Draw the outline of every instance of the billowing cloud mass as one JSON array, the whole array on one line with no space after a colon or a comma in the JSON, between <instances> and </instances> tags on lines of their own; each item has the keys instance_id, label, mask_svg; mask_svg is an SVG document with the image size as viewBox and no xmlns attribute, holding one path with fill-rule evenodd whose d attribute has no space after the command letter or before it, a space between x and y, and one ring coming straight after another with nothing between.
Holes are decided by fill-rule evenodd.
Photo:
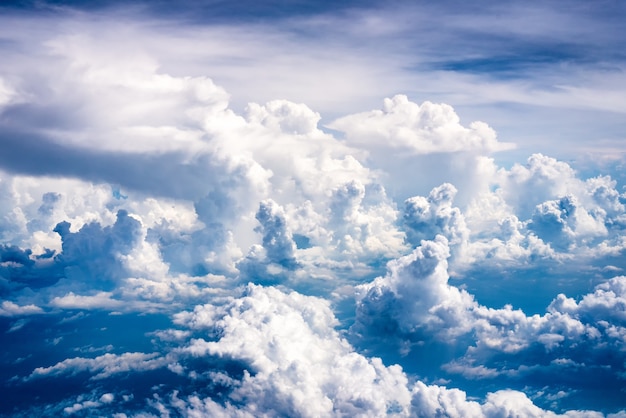
<instances>
[{"instance_id":1,"label":"billowing cloud mass","mask_svg":"<svg viewBox=\"0 0 626 418\"><path fill-rule=\"evenodd\" d=\"M329 12L289 18L271 16L279 25L218 22L229 9L217 7L210 25L179 14L157 18L162 7L144 5L126 13L112 6L99 11L43 4L32 18L7 6L10 17L1 17L0 110L0 355L1 416L226 417L290 416L299 417L625 417L626 411L626 195L621 171L611 168L620 155L592 162L534 150L482 121L464 121L459 110L435 97L384 91L376 100L323 106L355 88L321 77L318 94L299 86L312 61L294 48L298 42L337 70L361 75L343 83L364 83L366 64L380 63L378 77L394 65L412 67L392 54L383 59L350 57L357 20L380 55L383 40L397 39L403 23L367 9L342 8L343 30L333 27L334 44L312 45L309 36L339 18ZM459 89L460 110L484 78L461 70L470 63L451 62L445 51L425 53L419 67ZM496 102L511 94L511 103L527 103L520 76L501 68L491 90ZM535 89L547 108L561 102L568 86L552 85L542 94L529 77L526 88ZM284 74L295 94L253 100ZM259 85L242 103L240 86L232 95L217 79ZM240 73L242 67L259 68L257 83ZM479 29L464 25L452 18L448 24L465 34ZM527 30L511 24L509 36L529 36ZM178 19L189 22L197 32L177 27ZM486 92L474 104L486 107ZM261 54L274 57L271 69Z\"/></svg>"},{"instance_id":2,"label":"billowing cloud mass","mask_svg":"<svg viewBox=\"0 0 626 418\"><path fill-rule=\"evenodd\" d=\"M332 123L330 127L346 132L347 138L349 142L361 145L366 149L376 150L381 147L396 149L400 153L419 154L446 153L474 151L486 153L511 148L512 144L505 144L497 141L495 131L483 122L474 122L468 127L461 126L459 117L451 106L444 104L436 104L426 101L420 105L411 101L404 95L397 95L392 98L385 99L383 109L343 117Z\"/></svg>"}]
</instances>

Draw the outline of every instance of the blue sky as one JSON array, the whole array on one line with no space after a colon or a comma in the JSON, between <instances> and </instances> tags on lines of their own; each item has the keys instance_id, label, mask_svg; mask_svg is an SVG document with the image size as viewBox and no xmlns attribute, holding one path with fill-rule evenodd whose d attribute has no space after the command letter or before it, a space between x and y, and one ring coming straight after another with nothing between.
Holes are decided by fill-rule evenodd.
<instances>
[{"instance_id":1,"label":"blue sky","mask_svg":"<svg viewBox=\"0 0 626 418\"><path fill-rule=\"evenodd\" d=\"M626 7L619 1L521 2L329 2L117 2L23 1L0 4L0 308L0 416L112 416L116 417L221 416L307 416L626 417L626 194L624 189L626 86L623 24Z\"/></svg>"}]
</instances>

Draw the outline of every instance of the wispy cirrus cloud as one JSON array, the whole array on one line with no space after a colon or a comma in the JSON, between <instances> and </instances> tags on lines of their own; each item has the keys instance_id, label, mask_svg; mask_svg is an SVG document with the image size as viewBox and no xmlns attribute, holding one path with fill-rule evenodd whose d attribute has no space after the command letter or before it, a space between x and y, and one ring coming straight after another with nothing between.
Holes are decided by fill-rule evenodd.
<instances>
[{"instance_id":1,"label":"wispy cirrus cloud","mask_svg":"<svg viewBox=\"0 0 626 418\"><path fill-rule=\"evenodd\" d=\"M13 72L23 63L32 62L33 56L46 57L50 52L38 45L67 45L58 42L59 35L83 38L82 56L109 50L106 45L115 44L117 52L108 58L135 64L143 60L159 66L161 72L173 75L205 75L209 67L212 79L231 93L235 109L243 109L249 101L263 103L277 98L306 103L329 119L356 109L374 108L381 98L403 92L419 100L441 101L454 105L463 117L487 120L510 140L523 139L543 148L533 150L552 153L561 150L545 142L545 134L559 135L562 127L574 124L586 134L576 134L576 128L558 138L576 145L595 139L619 141L621 124L614 115L624 112L623 94L615 87L622 85L624 60L619 35L619 16L625 12L619 4L610 2L591 9L581 2L566 8L550 2L541 5L485 3L479 7L467 8L455 2L433 5L397 3L386 7L324 7L299 14L276 15L269 6L254 22L238 19L235 10L191 2L184 8L169 11L164 20L161 7L126 9L112 6L90 13L54 14L30 20L37 30L27 34L12 29L12 21L6 22ZM531 114L543 130L528 127L501 111L503 105L519 108L520 114ZM184 19L194 10L197 16L213 17L209 24ZM603 122L602 138L588 128L594 120ZM30 56L19 55L26 48ZM255 68L254 75L248 73L248 68ZM576 113L575 121L566 115Z\"/></svg>"}]
</instances>

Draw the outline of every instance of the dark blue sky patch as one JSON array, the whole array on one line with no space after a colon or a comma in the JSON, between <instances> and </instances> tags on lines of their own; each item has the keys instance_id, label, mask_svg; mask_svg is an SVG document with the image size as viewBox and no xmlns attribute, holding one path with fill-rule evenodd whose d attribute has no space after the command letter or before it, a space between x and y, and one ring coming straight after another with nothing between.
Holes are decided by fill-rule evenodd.
<instances>
[{"instance_id":1,"label":"dark blue sky patch","mask_svg":"<svg viewBox=\"0 0 626 418\"><path fill-rule=\"evenodd\" d=\"M0 402L0 415L17 411L26 412L32 407L41 407L47 404L56 404L72 396L77 397L90 391L136 394L137 407L144 407L146 398L151 397L150 388L158 383L167 383L169 391L176 382L176 375L169 371L158 371L142 373L124 373L101 380L89 380L94 374L84 370L75 375L69 374L42 376L29 381L22 380L39 367L49 367L69 358L95 358L107 353L118 354L129 352L153 352L156 348L145 333L163 328L171 324L167 315L144 315L136 314L114 315L104 312L92 312L77 316L82 311L68 311L60 315L46 315L29 318L24 326L17 331L7 332L17 319L0 317L0 344L3 348L0 371L0 386L7 399L13 399L10 403ZM155 375L161 377L155 381Z\"/></svg>"},{"instance_id":2,"label":"dark blue sky patch","mask_svg":"<svg viewBox=\"0 0 626 418\"><path fill-rule=\"evenodd\" d=\"M117 11L127 9L134 9L148 16L171 19L172 18L182 19L188 23L209 23L247 22L254 23L339 12L353 8L364 8L378 5L373 0L361 1L351 0L339 2L306 0L274 0L261 2L248 0L234 2L226 0L185 0L174 3L162 0L152 1L136 1L131 3L118 0L90 1L70 0L48 0L44 1L20 0L3 2L2 7L8 10L16 10L22 12L37 12L47 14L54 14L64 11L60 8L69 8L89 12Z\"/></svg>"},{"instance_id":3,"label":"dark blue sky patch","mask_svg":"<svg viewBox=\"0 0 626 418\"><path fill-rule=\"evenodd\" d=\"M576 54L569 54L562 50L558 49L547 51L534 51L521 49L512 53L481 58L469 58L457 61L450 61L432 64L432 68L447 71L475 74L482 74L497 78L517 79L522 80L527 78L530 72L545 70L549 71L550 67L554 65L566 65L583 57Z\"/></svg>"}]
</instances>

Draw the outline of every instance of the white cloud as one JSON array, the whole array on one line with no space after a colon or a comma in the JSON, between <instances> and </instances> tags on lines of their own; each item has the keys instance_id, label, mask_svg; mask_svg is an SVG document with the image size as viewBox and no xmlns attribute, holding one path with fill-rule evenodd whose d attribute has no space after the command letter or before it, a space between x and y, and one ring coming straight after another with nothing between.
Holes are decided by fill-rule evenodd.
<instances>
[{"instance_id":1,"label":"white cloud","mask_svg":"<svg viewBox=\"0 0 626 418\"><path fill-rule=\"evenodd\" d=\"M9 104L15 100L17 95L13 88L9 85L7 81L0 77L0 113L5 106Z\"/></svg>"},{"instance_id":2,"label":"white cloud","mask_svg":"<svg viewBox=\"0 0 626 418\"><path fill-rule=\"evenodd\" d=\"M626 276L618 276L596 286L593 293L587 294L578 302L561 294L558 295L548 308L550 312L557 312L569 314L577 317L588 318L597 321L608 321L616 326L623 328L626 324Z\"/></svg>"},{"instance_id":3,"label":"white cloud","mask_svg":"<svg viewBox=\"0 0 626 418\"><path fill-rule=\"evenodd\" d=\"M113 401L115 398L114 394L110 393L105 393L99 398L100 402L105 403L105 404L113 402Z\"/></svg>"},{"instance_id":4,"label":"white cloud","mask_svg":"<svg viewBox=\"0 0 626 418\"><path fill-rule=\"evenodd\" d=\"M334 414L364 414L371 416L384 414L389 410L396 410L397 414L406 415L410 398L406 377L399 366L385 367L379 359L368 359L355 353L347 342L333 329L337 322L326 301L294 293L285 294L275 289L249 285L243 298L232 300L222 307L209 305L197 306L194 311L177 314L175 322L196 329L218 329L220 337L218 341L193 340L184 350L196 356L214 355L246 361L251 370L229 396L230 402L235 402L251 413L311 416Z\"/></svg>"},{"instance_id":5,"label":"white cloud","mask_svg":"<svg viewBox=\"0 0 626 418\"><path fill-rule=\"evenodd\" d=\"M544 410L536 406L532 402L524 393L510 390L502 390L488 395L483 409L486 417L518 416L521 417L570 417L601 418L603 414L593 411L568 411L563 414L557 414L553 412Z\"/></svg>"},{"instance_id":6,"label":"white cloud","mask_svg":"<svg viewBox=\"0 0 626 418\"><path fill-rule=\"evenodd\" d=\"M93 374L92 379L96 380L101 379L105 379L115 374L159 369L168 366L168 360L162 357L159 357L158 353L124 353L119 355L109 353L93 358L86 358L78 357L64 360L48 367L37 367L31 374L25 378L26 381L38 378L49 377L63 375L75 375L82 372L88 372Z\"/></svg>"},{"instance_id":7,"label":"white cloud","mask_svg":"<svg viewBox=\"0 0 626 418\"><path fill-rule=\"evenodd\" d=\"M91 401L82 401L84 402L74 404L70 407L66 407L62 410L67 414L73 414L80 411L85 410L83 409L95 408L101 405L99 402Z\"/></svg>"},{"instance_id":8,"label":"white cloud","mask_svg":"<svg viewBox=\"0 0 626 418\"><path fill-rule=\"evenodd\" d=\"M12 175L0 172L0 186L5 191L0 201L7 214L0 221L3 242L10 242L16 245L25 245L37 250L34 254L42 254L44 246L56 250L61 249L59 236L52 231L57 223L64 221L72 223L72 233L88 223L97 222L108 225L115 221L115 201L110 186L72 179L32 176ZM14 223L12 226L6 225L2 221Z\"/></svg>"},{"instance_id":9,"label":"white cloud","mask_svg":"<svg viewBox=\"0 0 626 418\"><path fill-rule=\"evenodd\" d=\"M504 260L516 263L520 265L532 259L582 260L599 259L619 254L623 249L624 195L618 191L616 182L608 176L599 176L583 180L567 163L539 154L531 155L525 167L517 163L509 170L501 168L489 176L490 190L478 190L462 214L471 232L470 242L465 254L467 263Z\"/></svg>"},{"instance_id":10,"label":"white cloud","mask_svg":"<svg viewBox=\"0 0 626 418\"><path fill-rule=\"evenodd\" d=\"M444 416L455 417L483 417L485 416L479 403L467 400L465 392L455 389L449 389L435 385L427 385L418 381L413 389L413 397L412 404L415 416L420 417Z\"/></svg>"},{"instance_id":11,"label":"white cloud","mask_svg":"<svg viewBox=\"0 0 626 418\"><path fill-rule=\"evenodd\" d=\"M260 222L259 232L263 235L262 243L267 253L268 259L272 262L288 267L292 267L296 264L295 256L296 246L291 232L286 224L285 214L281 207L271 200L261 202L255 218Z\"/></svg>"},{"instance_id":12,"label":"white cloud","mask_svg":"<svg viewBox=\"0 0 626 418\"><path fill-rule=\"evenodd\" d=\"M619 26L602 18L604 9L588 13L585 7L575 7L565 12L553 4L539 5L516 4L506 10L493 4L487 4L478 9L450 9L446 4L428 5L401 2L392 6L356 7L312 17L305 15L283 19L205 24L181 25L170 11L165 19L150 19L143 13L127 9L73 13L67 10L48 18L7 15L3 24L4 38L13 40L15 47L5 49L7 61L1 68L13 85L29 84L34 69L45 68L58 79L63 79L65 72L51 69L59 61L35 46L59 37L60 32L89 48L71 50L77 55L92 56L99 50L102 63L125 60L129 68L158 66L167 74L201 77L209 71L216 82L232 93L239 110L249 102L263 103L279 98L306 104L332 117L375 105L380 98L409 90L410 95L466 107L465 112L507 128L507 136L532 140L535 144L560 150L562 142L552 145L533 125L559 133L572 145L579 141L598 146L597 138L609 130L618 138L620 130L613 118L596 110L624 111L623 92L615 87L624 85L621 69ZM594 126L592 139L574 129L563 132L570 125L581 127ZM534 108L537 124L528 124L523 116ZM522 108L502 111L508 103L520 104ZM573 121L568 110L583 109ZM619 17L623 11L617 8L610 11ZM37 26L37 31L24 31L20 29ZM205 15L191 13L194 21ZM560 25L554 25L554 16L559 16ZM49 65L35 65L44 59Z\"/></svg>"},{"instance_id":13,"label":"white cloud","mask_svg":"<svg viewBox=\"0 0 626 418\"><path fill-rule=\"evenodd\" d=\"M325 250L326 265L357 259L360 266L373 257L396 257L406 251L402 232L396 225L398 212L391 198L414 196L438 185L440 180L453 182L458 191L457 201L460 209L494 183L501 187L480 202L494 202L493 227L513 212L524 223L537 205L558 198L566 191L579 199L584 186L567 165L538 155L531 158L528 169L519 166L496 173L495 162L479 154L498 150L502 146L491 129L480 124L464 127L451 106L428 103L419 105L400 95L386 101L384 110L369 112L368 124L350 124L399 141L354 142L352 147L317 128L321 116L306 105L283 100L272 100L263 105L251 103L243 117L230 110L228 94L206 77L171 74L160 64L159 55L130 43L114 53L92 54L93 47L109 40L79 33L87 28L77 25L75 35L54 37L44 48L55 57L53 68L66 70L81 88L60 77L56 92L40 91L34 82L29 104L53 109L56 104L76 115L86 112L85 122L63 124L63 137L54 126L37 132L43 142L68 148L80 139L77 157L72 164L56 164L64 169L79 161L78 153L102 158L97 179L122 184L123 193L135 192L135 199L119 203L105 186L96 191L84 218L68 213L68 193L37 191L41 204L9 205L11 217L6 223L21 244L30 244L38 254L59 243L48 227L60 219L70 221L74 230L93 220L105 225L113 222L114 206L131 206L147 228L170 233L156 246L154 240L126 258L129 264L147 262L160 268L162 277L168 264L174 273L199 275L218 268L220 273L236 274L236 263L251 246L259 243L259 236L254 234L254 212L262 200L270 198L284 208L288 228ZM470 253L476 260L489 251L510 259L539 252L548 256L550 251L521 228L517 228L526 238L516 243L482 243ZM607 218L583 199L576 220L577 246L595 244L604 233L602 224ZM156 218L144 193L178 197L158 201L195 208L176 221L170 211ZM381 145L385 147L412 146L438 155L401 155L394 159L367 148ZM341 214L336 210L346 189L362 190L351 201L352 211ZM603 198L600 190L597 196L612 208L611 222L618 222L619 200L612 191ZM478 203L475 211L463 214L469 227L473 228L486 205ZM515 192L543 188L545 176L545 199L519 197ZM122 155L120 166L108 167L107 158L111 152ZM464 241L467 231L459 224L456 238L450 240ZM608 241L606 251L615 253L622 242ZM47 214L28 224L27 220L40 208ZM91 134L93 130L117 140L100 141ZM348 134L347 143L369 136ZM459 221L458 210L450 207L450 216ZM306 262L313 250L297 255ZM410 167L418 167L433 173L419 174ZM573 187L558 188L567 178ZM317 223L297 215L303 211ZM339 119L364 118L365 113ZM387 174L372 169L377 167L387 169ZM142 167L140 174L128 167ZM595 186L611 191L615 187ZM370 151L368 156L356 146ZM69 169L64 175L77 175ZM59 185L48 183L49 190Z\"/></svg>"},{"instance_id":14,"label":"white cloud","mask_svg":"<svg viewBox=\"0 0 626 418\"><path fill-rule=\"evenodd\" d=\"M33 304L25 305L21 306L11 301L5 300L0 306L0 316L7 316L11 317L14 316L29 315L43 313L43 310L39 307Z\"/></svg>"},{"instance_id":15,"label":"white cloud","mask_svg":"<svg viewBox=\"0 0 626 418\"><path fill-rule=\"evenodd\" d=\"M56 307L67 309L116 309L121 307L125 304L122 301L112 298L112 292L99 292L94 295L77 295L72 292L70 292L63 296L54 298L50 301L50 305Z\"/></svg>"},{"instance_id":16,"label":"white cloud","mask_svg":"<svg viewBox=\"0 0 626 418\"><path fill-rule=\"evenodd\" d=\"M608 232L605 224L604 213L592 215L582 207L574 196L568 195L558 200L547 201L537 206L529 226L543 241L549 243L555 248L568 250L578 242L587 243L593 242L595 238L608 236Z\"/></svg>"},{"instance_id":17,"label":"white cloud","mask_svg":"<svg viewBox=\"0 0 626 418\"><path fill-rule=\"evenodd\" d=\"M320 114L313 111L304 104L297 104L284 100L273 100L262 106L255 103L250 103L247 109L247 121L254 124L260 124L274 131L283 132L288 134L303 135L318 132L318 123L321 118Z\"/></svg>"},{"instance_id":18,"label":"white cloud","mask_svg":"<svg viewBox=\"0 0 626 418\"><path fill-rule=\"evenodd\" d=\"M437 153L466 152L476 151L482 153L486 153L512 148L511 144L498 143L495 132L483 122L474 122L467 128L461 126L459 118L450 105L425 102L421 105L410 101L403 95L397 95L390 99L385 99L383 109L343 117L329 124L330 128L345 132L349 143L374 151L388 150L395 154L409 153L415 155Z\"/></svg>"},{"instance_id":19,"label":"white cloud","mask_svg":"<svg viewBox=\"0 0 626 418\"><path fill-rule=\"evenodd\" d=\"M468 331L473 327L468 313L476 304L471 295L466 292L448 284L447 260L450 255L448 240L439 234L433 241L425 241L410 254L388 263L386 276L377 278L372 282L357 287L357 317L354 329L358 333L381 332L399 327L399 332L403 334L428 330L437 334L454 336Z\"/></svg>"},{"instance_id":20,"label":"white cloud","mask_svg":"<svg viewBox=\"0 0 626 418\"><path fill-rule=\"evenodd\" d=\"M41 307L170 313L199 302L206 304L175 318L189 329L151 334L169 355L136 353L70 359L33 371L34 376L65 376L85 371L98 378L166 367L180 377L199 380L211 374L228 382L222 400L210 399L206 392L173 394L167 401L155 397L151 404L190 415L256 415L258 411L291 414L446 414L451 416L550 415L518 391L495 392L482 404L468 399L464 391L416 383L399 368L368 357L368 341L354 338L361 345L353 349L334 327L352 325L347 288L358 285L355 332L384 340L436 341L452 346L465 338L467 353L445 365L446 379L520 379L539 370L574 372L582 367L615 370L611 377L623 376L624 286L620 277L601 283L588 295L557 296L545 314L530 315L512 306L497 309L479 304L471 293L450 281L472 268L478 281L482 267L514 273L518 269L597 267L596 276L575 277L595 284L610 271L598 267L606 258L619 269L626 242L626 197L611 177L582 178L570 164L536 153L526 163L502 169L490 154L513 147L484 122L461 123L461 104L507 107L502 101L537 106L624 111L619 89L598 100L611 86L592 75L568 70L568 79L541 70L536 78L495 80L484 74L462 74L454 66L478 66L474 52L438 47L454 45L468 29L492 35L490 27L463 20L466 10L447 23L455 34L421 28L438 27L443 15L402 6L400 11L345 11L344 15L280 20L273 29L266 25L180 28L164 20L136 26L133 14L67 15L37 20L18 16L0 17L5 60L0 64L1 155L0 204L0 291L4 299L0 315L9 317L42 313ZM232 377L219 370L193 370L193 358L232 359L245 363L249 374ZM400 90L437 101L448 96L455 105L416 102L401 94L385 100L382 109L350 114ZM512 34L546 34L544 23L524 28L509 10L501 10ZM78 400L67 413L114 402L112 394ZM242 298L222 299L246 281L278 284L284 291L251 285ZM432 34L429 42L395 42L410 29ZM372 43L368 53L353 53L357 32ZM333 299L336 318L327 301L286 292L287 287ZM32 318L13 321L8 332L18 332ZM341 108L344 116L321 128L322 117L337 117ZM592 79L595 90L570 87ZM411 59L394 48L411 44ZM391 257L387 273L370 282ZM617 86L623 77L615 72L606 75ZM405 69L419 65L419 74ZM521 116L514 126L528 124ZM543 363L531 357L540 352Z\"/></svg>"},{"instance_id":21,"label":"white cloud","mask_svg":"<svg viewBox=\"0 0 626 418\"><path fill-rule=\"evenodd\" d=\"M470 232L465 223L465 219L459 208L451 206L458 190L449 183L445 183L433 189L427 198L421 196L417 196L407 199L405 203L403 218L404 224L408 234L408 239L413 246L417 246L423 240L433 240L436 235L440 234L446 237L451 245L460 245L467 244Z\"/></svg>"},{"instance_id":22,"label":"white cloud","mask_svg":"<svg viewBox=\"0 0 626 418\"><path fill-rule=\"evenodd\" d=\"M232 298L221 305L198 305L193 311L181 312L174 317L176 323L196 331L207 332L210 339L194 338L176 353L200 357L216 356L227 359L245 361L246 367L239 381L225 376L230 383L228 396L220 402L196 394L182 398L176 390L169 401L160 401L158 407L162 411L176 410L186 416L211 414L215 416L248 416L272 414L285 414L303 416L329 415L404 416L498 417L518 415L531 417L540 416L599 417L604 415L593 411L568 411L561 415L539 408L522 392L507 390L488 394L483 404L469 399L464 391L426 384L420 381L410 382L399 366L385 367L377 357L368 359L353 351L352 347L333 329L337 322L325 301L293 292L284 293L276 289L249 285L240 298Z\"/></svg>"},{"instance_id":23,"label":"white cloud","mask_svg":"<svg viewBox=\"0 0 626 418\"><path fill-rule=\"evenodd\" d=\"M388 263L386 275L357 288L357 303L356 322L352 329L356 337L379 338L383 334L391 343L397 339L411 341L427 341L436 338L454 347L457 340L462 346L469 345L463 356L444 365L443 369L448 373L461 375L468 379L493 379L500 376L514 377L548 371L560 366L565 359L586 364L587 370L601 370L608 367L612 371L607 378L619 381L624 365L623 351L626 332L625 277L619 276L597 285L595 291L586 295L578 302L561 294L549 305L547 314L527 316L524 312L509 305L497 310L478 304L469 293L448 283L447 260L450 254L447 240L439 235L434 241L425 241L411 254ZM560 371L564 376L580 373L577 368ZM616 359L599 355L605 350L611 351ZM539 351L543 360L536 360Z\"/></svg>"},{"instance_id":24,"label":"white cloud","mask_svg":"<svg viewBox=\"0 0 626 418\"><path fill-rule=\"evenodd\" d=\"M329 204L330 214L326 227L332 234L331 241L335 247L336 257L350 259L356 257L366 259L382 255L388 257L393 256L405 251L404 241L404 234L395 226L398 215L394 203L388 199L384 188L376 184L367 187L357 181L353 180L333 189Z\"/></svg>"},{"instance_id":25,"label":"white cloud","mask_svg":"<svg viewBox=\"0 0 626 418\"><path fill-rule=\"evenodd\" d=\"M93 408L97 408L103 405L110 404L116 397L111 393L105 393L97 400L82 400L83 397L79 397L78 401L71 406L66 407L62 410L67 414L72 414L88 409Z\"/></svg>"}]
</instances>

